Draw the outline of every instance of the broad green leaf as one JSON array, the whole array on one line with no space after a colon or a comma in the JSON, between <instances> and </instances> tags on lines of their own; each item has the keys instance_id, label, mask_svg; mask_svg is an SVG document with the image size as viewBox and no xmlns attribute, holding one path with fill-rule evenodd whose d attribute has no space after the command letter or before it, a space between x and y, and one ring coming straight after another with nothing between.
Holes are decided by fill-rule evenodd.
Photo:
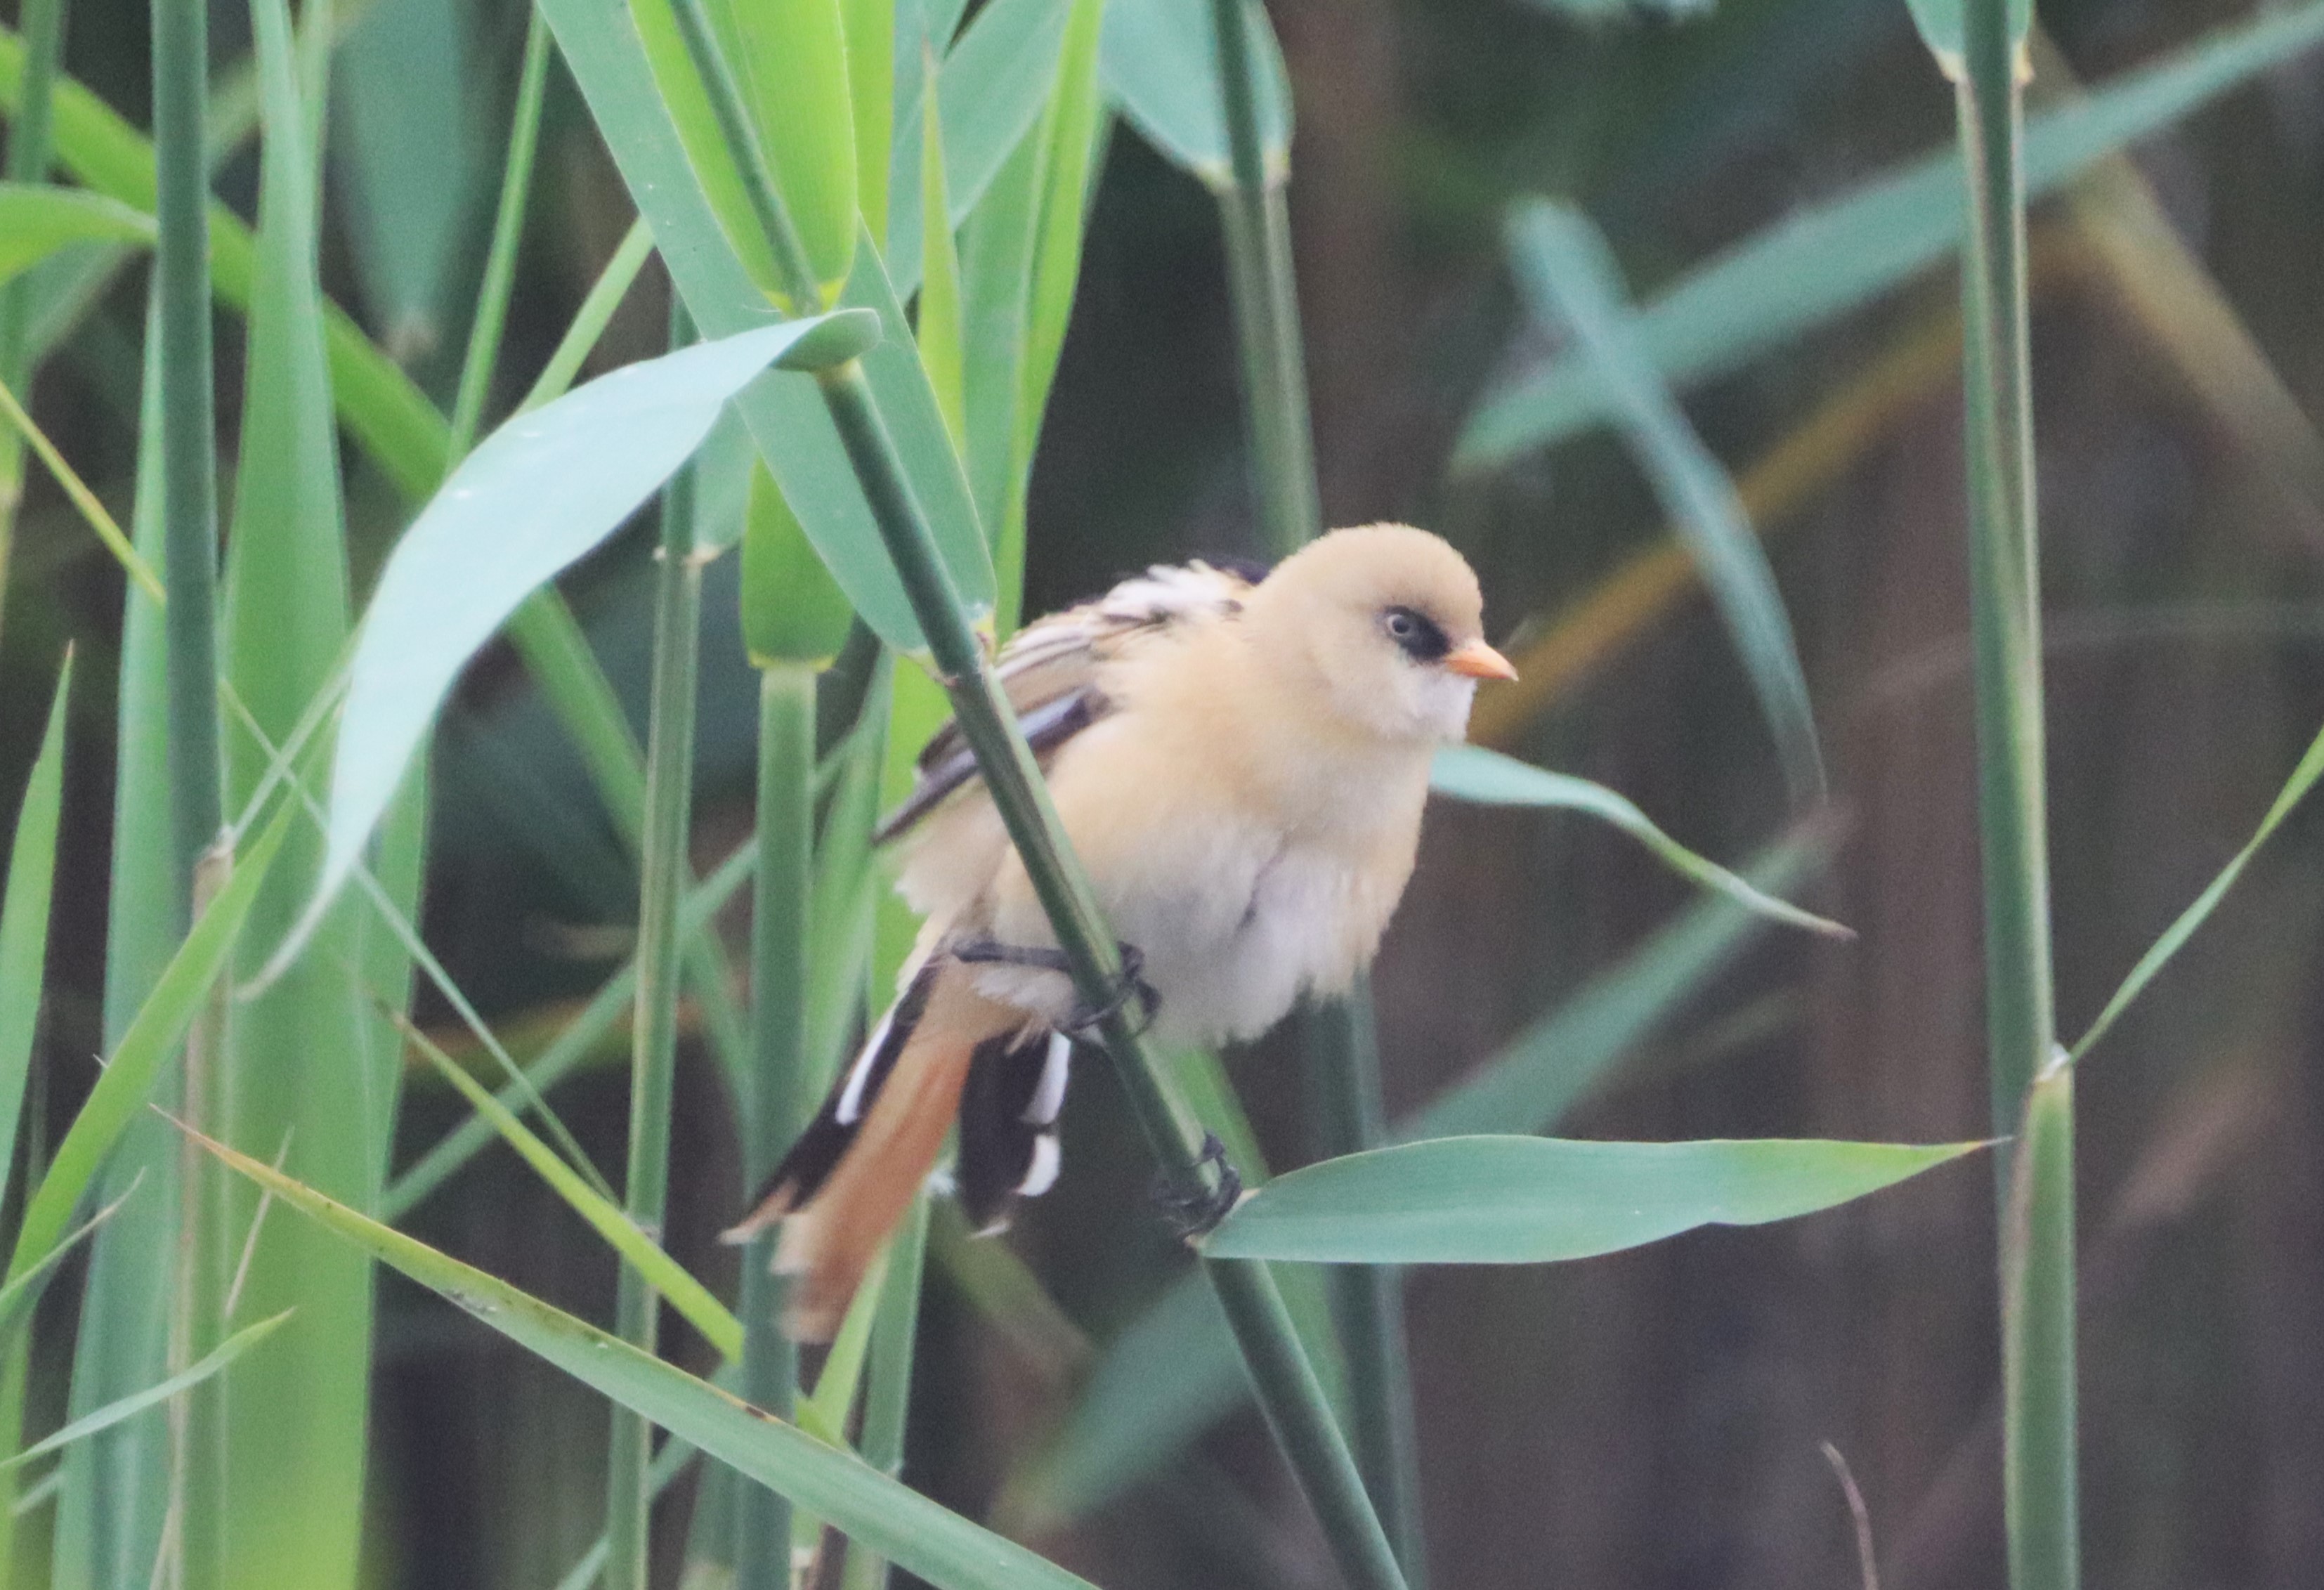
<instances>
[{"instance_id":1,"label":"broad green leaf","mask_svg":"<svg viewBox=\"0 0 2324 1590\"><path fill-rule=\"evenodd\" d=\"M1607 392L1615 419L1702 571L1767 716L1795 802L1821 798L1825 783L1813 714L1788 615L1761 544L1728 476L1689 424L1642 340L1615 262L1599 232L1580 211L1547 201L1526 199L1514 208L1508 225L1517 282L1535 317L1548 329L1569 334Z\"/></svg>"},{"instance_id":2,"label":"broad green leaf","mask_svg":"<svg viewBox=\"0 0 2324 1590\"><path fill-rule=\"evenodd\" d=\"M1967 0L1907 0L1909 10L1924 43L1949 78L1959 78L1964 70ZM2021 48L2028 36L2033 13L2032 0L2007 0L2006 23L2012 42Z\"/></svg>"},{"instance_id":3,"label":"broad green leaf","mask_svg":"<svg viewBox=\"0 0 2324 1590\"><path fill-rule=\"evenodd\" d=\"M604 1197L499 1100L422 1034L416 1044L433 1068L571 1208L650 1283L724 1358L733 1359L741 1351L743 1332L737 1319L616 1205Z\"/></svg>"},{"instance_id":4,"label":"broad green leaf","mask_svg":"<svg viewBox=\"0 0 2324 1590\"><path fill-rule=\"evenodd\" d=\"M1184 1275L1108 1345L1063 1428L1011 1489L1014 1509L1036 1526L1080 1518L1169 1462L1185 1444L1250 1397L1249 1384L1223 1317L1198 1273ZM1463 1080L1397 1125L1397 1136L1409 1139L1549 1128L1768 925L1768 920L1717 895L1703 899L1609 971L1587 983ZM1770 892L1794 886L1821 855L1804 845L1775 848L1746 869L1754 887Z\"/></svg>"},{"instance_id":5,"label":"broad green leaf","mask_svg":"<svg viewBox=\"0 0 2324 1590\"><path fill-rule=\"evenodd\" d=\"M861 347L870 316L841 313L777 325L693 347L613 372L505 424L479 444L400 540L380 578L357 633L332 773L330 828L323 872L293 948L346 880L457 675L523 600L608 537L699 445L727 401L779 359L821 359L838 347Z\"/></svg>"},{"instance_id":6,"label":"broad green leaf","mask_svg":"<svg viewBox=\"0 0 2324 1590\"><path fill-rule=\"evenodd\" d=\"M969 24L943 62L939 79L942 129L952 222L956 226L965 220L1041 115L1056 70L1070 0L991 0ZM920 165L925 108L917 94L908 107L900 105L893 152L886 256L898 296L908 299L918 285L923 240Z\"/></svg>"},{"instance_id":7,"label":"broad green leaf","mask_svg":"<svg viewBox=\"0 0 2324 1590\"><path fill-rule=\"evenodd\" d=\"M845 597L822 562L762 462L753 458L749 471L741 568L741 615L745 645L753 665L761 667L787 662L827 666L844 642L852 615Z\"/></svg>"},{"instance_id":8,"label":"broad green leaf","mask_svg":"<svg viewBox=\"0 0 2324 1590\"><path fill-rule=\"evenodd\" d=\"M1104 88L1128 120L1163 154L1217 191L1234 185L1218 67L1217 34L1211 0L1110 0L1105 8L1101 60ZM1279 47L1261 6L1250 5L1250 32L1265 60L1259 108L1264 152L1270 172L1286 170L1291 131L1291 94Z\"/></svg>"},{"instance_id":9,"label":"broad green leaf","mask_svg":"<svg viewBox=\"0 0 2324 1590\"><path fill-rule=\"evenodd\" d=\"M1688 273L1643 307L1636 329L1647 353L1674 387L1683 388L1735 369L1939 264L1959 246L1966 226L1959 153L1947 148L1909 163L1832 202L1799 209ZM2029 120L2024 146L2025 179L2030 198L2051 192L2120 148L2164 129L2228 89L2324 42L2324 5L2311 2L2293 10L2263 12L2246 23L2218 31L2154 65L2120 75L2086 99ZM1460 471L1488 468L1608 421L1618 412L1615 393L1591 361L1576 351L1522 375L1490 394L1464 425L1453 463Z\"/></svg>"},{"instance_id":10,"label":"broad green leaf","mask_svg":"<svg viewBox=\"0 0 2324 1590\"><path fill-rule=\"evenodd\" d=\"M1425 1140L1345 1156L1278 1177L1245 1198L1200 1245L1209 1256L1372 1263L1520 1263L1576 1259L1631 1248L1705 1225L1749 1225L1794 1217L1854 1199L1971 1151L1981 1144L1906 1145L1797 1140L1618 1143L1514 1136L1471 1136Z\"/></svg>"},{"instance_id":11,"label":"broad green leaf","mask_svg":"<svg viewBox=\"0 0 2324 1590\"><path fill-rule=\"evenodd\" d=\"M466 261L467 227L484 153L476 115L479 83L471 68L467 34L475 10L460 0L374 0L337 50L337 163L342 181L345 214L365 301L387 347L410 358L435 348L446 335L453 272Z\"/></svg>"},{"instance_id":12,"label":"broad green leaf","mask_svg":"<svg viewBox=\"0 0 2324 1590\"><path fill-rule=\"evenodd\" d=\"M60 674L42 741L17 813L0 911L0 1182L5 1182L12 1163L42 1003L58 833L62 806L65 716L72 673L72 659L69 652Z\"/></svg>"},{"instance_id":13,"label":"broad green leaf","mask_svg":"<svg viewBox=\"0 0 2324 1590\"><path fill-rule=\"evenodd\" d=\"M798 1505L943 1590L1084 1590L1086 1582L907 1488L895 1479L697 1379L475 1268L372 1221L226 1146L198 1140L234 1169L272 1191L277 1197L448 1299L521 1346L756 1482L784 1493Z\"/></svg>"},{"instance_id":14,"label":"broad green leaf","mask_svg":"<svg viewBox=\"0 0 2324 1590\"><path fill-rule=\"evenodd\" d=\"M764 322L765 300L738 263L681 148L622 0L541 0L559 47L690 310L706 337L724 337ZM890 645L908 652L922 646L917 622L877 535L876 525L826 409L807 382L765 382L745 392L738 406L796 514L861 617ZM992 587L990 562L959 467L936 417L905 323L873 251L859 241L857 265L845 301L868 304L881 310L884 342L864 364L879 406L934 526L954 585L972 610L990 607ZM918 270L917 230L908 261Z\"/></svg>"},{"instance_id":15,"label":"broad green leaf","mask_svg":"<svg viewBox=\"0 0 2324 1590\"><path fill-rule=\"evenodd\" d=\"M1439 794L1471 803L1563 809L1595 817L1637 838L1674 871L1766 917L1834 938L1853 938L1850 929L1758 891L1738 875L1685 848L1661 830L1633 802L1607 787L1577 777L1540 769L1484 747L1463 745L1440 750L1432 767L1431 788Z\"/></svg>"},{"instance_id":16,"label":"broad green leaf","mask_svg":"<svg viewBox=\"0 0 2324 1590\"><path fill-rule=\"evenodd\" d=\"M2079 1060L2101 1039L2127 1007L2139 996L2200 927L2243 874L2254 856L2324 774L2324 731L2319 731L2252 837L2140 958L2070 1051L2072 1059Z\"/></svg>"},{"instance_id":17,"label":"broad green leaf","mask_svg":"<svg viewBox=\"0 0 2324 1590\"><path fill-rule=\"evenodd\" d=\"M221 1372L290 1318L289 1310L256 1322L233 1334L201 1359L159 1383L84 1415L0 1463L0 1469L11 1468L64 1447L135 1417L139 1412L159 1405Z\"/></svg>"},{"instance_id":18,"label":"broad green leaf","mask_svg":"<svg viewBox=\"0 0 2324 1590\"><path fill-rule=\"evenodd\" d=\"M922 284L914 331L920 357L955 451L967 452L967 431L961 267L951 222L943 148L939 79L933 51L923 55L923 107L938 107L936 117L923 116L922 186ZM980 502L980 519L989 533L998 522L989 505Z\"/></svg>"},{"instance_id":19,"label":"broad green leaf","mask_svg":"<svg viewBox=\"0 0 2324 1590\"><path fill-rule=\"evenodd\" d=\"M739 87L781 200L826 296L845 278L852 264L857 227L857 162L842 0L706 0L703 7Z\"/></svg>"},{"instance_id":20,"label":"broad green leaf","mask_svg":"<svg viewBox=\"0 0 2324 1590\"><path fill-rule=\"evenodd\" d=\"M51 186L0 182L0 281L4 282L69 245L95 242L150 244L155 229L152 215L98 193Z\"/></svg>"},{"instance_id":21,"label":"broad green leaf","mask_svg":"<svg viewBox=\"0 0 2324 1590\"><path fill-rule=\"evenodd\" d=\"M24 1274L48 1256L66 1235L74 1210L102 1169L106 1156L149 1096L165 1064L171 1058L229 959L236 935L299 812L295 803L287 801L262 836L235 860L233 874L187 936L123 1037L58 1147L42 1180L28 1199L6 1274L11 1280Z\"/></svg>"}]
</instances>

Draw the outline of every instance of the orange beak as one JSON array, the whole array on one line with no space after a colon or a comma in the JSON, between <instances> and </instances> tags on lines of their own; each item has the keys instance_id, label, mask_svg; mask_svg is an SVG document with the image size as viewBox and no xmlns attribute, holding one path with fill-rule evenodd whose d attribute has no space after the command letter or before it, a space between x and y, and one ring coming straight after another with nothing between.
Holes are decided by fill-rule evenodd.
<instances>
[{"instance_id":1,"label":"orange beak","mask_svg":"<svg viewBox=\"0 0 2324 1590\"><path fill-rule=\"evenodd\" d=\"M1454 673L1471 678L1514 680L1518 678L1517 670L1499 652L1481 641L1475 641L1455 649L1443 659L1443 665Z\"/></svg>"}]
</instances>

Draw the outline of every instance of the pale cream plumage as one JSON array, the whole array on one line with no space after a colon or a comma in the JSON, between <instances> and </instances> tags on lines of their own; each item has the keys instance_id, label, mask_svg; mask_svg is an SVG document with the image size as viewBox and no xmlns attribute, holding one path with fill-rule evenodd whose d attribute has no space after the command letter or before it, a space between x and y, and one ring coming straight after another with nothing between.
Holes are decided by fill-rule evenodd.
<instances>
[{"instance_id":1,"label":"pale cream plumage","mask_svg":"<svg viewBox=\"0 0 2324 1590\"><path fill-rule=\"evenodd\" d=\"M1162 1038L1187 1043L1257 1036L1305 996L1341 993L1372 957L1412 869L1434 748L1462 736L1477 678L1512 676L1481 635L1481 596L1468 564L1440 538L1405 526L1374 526L1324 535L1259 581L1200 564L1125 581L1103 598L1031 624L1001 653L1001 679L1044 764L1058 815L1116 935L1139 953ZM899 999L734 1236L787 1216L777 1266L793 1276L789 1325L812 1340L834 1330L872 1255L933 1164L956 1107L961 1116L960 1193L979 1224L999 1224L1013 1197L1044 1190L1056 1169L1055 1125L1070 1048L1055 1036L1075 1010L1071 982L1052 967L991 957L1054 951L1056 939L954 731L946 729L922 757L920 788L884 831L911 830L899 888L927 920Z\"/></svg>"}]
</instances>

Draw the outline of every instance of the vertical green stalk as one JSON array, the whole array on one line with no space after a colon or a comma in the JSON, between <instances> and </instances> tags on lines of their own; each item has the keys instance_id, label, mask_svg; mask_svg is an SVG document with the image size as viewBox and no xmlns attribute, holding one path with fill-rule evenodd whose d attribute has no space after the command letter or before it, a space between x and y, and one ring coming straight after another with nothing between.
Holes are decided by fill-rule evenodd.
<instances>
[{"instance_id":1,"label":"vertical green stalk","mask_svg":"<svg viewBox=\"0 0 2324 1590\"><path fill-rule=\"evenodd\" d=\"M1269 170L1259 128L1256 74L1259 62L1246 0L1211 0L1218 40L1219 75L1231 153L1232 183L1218 192L1245 389L1246 416L1264 538L1274 556L1286 556L1320 532L1322 519L1284 185L1287 172Z\"/></svg>"},{"instance_id":2,"label":"vertical green stalk","mask_svg":"<svg viewBox=\"0 0 2324 1590\"><path fill-rule=\"evenodd\" d=\"M472 448L492 384L515 272L533 165L536 157L550 51L550 34L543 14L535 8L530 17L492 238L454 403L445 456L447 475Z\"/></svg>"},{"instance_id":3,"label":"vertical green stalk","mask_svg":"<svg viewBox=\"0 0 2324 1590\"><path fill-rule=\"evenodd\" d=\"M757 841L759 855L753 907L752 999L752 1064L742 1118L742 1151L745 1189L759 1187L805 1124L807 1113L808 911L811 888L816 674L807 664L776 663L761 671ZM771 1271L774 1233L754 1238L742 1255L740 1315L745 1327L741 1395L778 1418L791 1418L797 1375L796 1350L779 1324L782 1283ZM788 1590L790 1581L790 1509L785 1497L761 1485L742 1485L735 1496L735 1590Z\"/></svg>"},{"instance_id":4,"label":"vertical green stalk","mask_svg":"<svg viewBox=\"0 0 2324 1590\"><path fill-rule=\"evenodd\" d=\"M8 128L5 172L8 181L31 184L45 181L52 155L51 118L54 84L60 64L68 0L23 0L18 20L24 58L17 111ZM26 274L0 288L0 382L31 403L29 381L32 361L26 342L33 282ZM14 518L22 490L23 442L12 426L0 435L0 607L4 609Z\"/></svg>"},{"instance_id":5,"label":"vertical green stalk","mask_svg":"<svg viewBox=\"0 0 2324 1590\"><path fill-rule=\"evenodd\" d=\"M2027 1095L2005 1227L2002 1254L2006 1504L2011 1583L2018 1590L2071 1590L2079 1582L2075 1364L2076 1277L2073 1179L2073 1066L2061 1057L2037 1077Z\"/></svg>"},{"instance_id":6,"label":"vertical green stalk","mask_svg":"<svg viewBox=\"0 0 2324 1590\"><path fill-rule=\"evenodd\" d=\"M2074 1254L2070 1069L2055 1041L2049 925L2039 569L2028 330L2021 70L2031 12L2024 0L1969 0L1956 11L1917 0L1916 18L1954 85L1970 217L1964 274L1966 429L1973 637L1980 772L1979 806L1986 902L1987 1000L1994 1132L2021 1132L2020 1153L2001 1185L2006 1484L2011 1581L2015 1590L2076 1590L2079 1574L2075 1425Z\"/></svg>"},{"instance_id":7,"label":"vertical green stalk","mask_svg":"<svg viewBox=\"0 0 2324 1590\"><path fill-rule=\"evenodd\" d=\"M158 226L155 251L162 393L161 416L169 656L173 851L181 898L190 901L196 865L221 828L222 778L216 681L217 505L212 334L203 137L208 42L207 0L152 0L152 64Z\"/></svg>"},{"instance_id":8,"label":"vertical green stalk","mask_svg":"<svg viewBox=\"0 0 2324 1590\"><path fill-rule=\"evenodd\" d=\"M864 1409L856 1448L864 1461L890 1475L900 1477L906 1455L906 1438L923 1282L925 1278L930 1206L925 1192L915 1202L890 1242L885 1261L885 1279L874 1319L865 1377ZM857 1541L849 1542L842 1581L843 1590L881 1590L889 1581L889 1563Z\"/></svg>"},{"instance_id":9,"label":"vertical green stalk","mask_svg":"<svg viewBox=\"0 0 2324 1590\"><path fill-rule=\"evenodd\" d=\"M679 989L678 911L687 883L702 572L694 541L693 470L690 464L674 476L662 499L641 872L625 1213L658 1240L665 1215ZM616 1409L609 1438L606 1590L647 1590L651 1426L634 1412ZM641 1272L624 1264L618 1280L615 1330L624 1340L652 1350L659 1301ZM681 346L690 335L682 309L673 308L671 343Z\"/></svg>"},{"instance_id":10,"label":"vertical green stalk","mask_svg":"<svg viewBox=\"0 0 2324 1590\"><path fill-rule=\"evenodd\" d=\"M1403 1268L1385 1265L1333 1265L1324 1270L1332 1316L1346 1366L1351 1443L1369 1491L1388 1530L1409 1582L1417 1589L1425 1583L1425 1553L1418 1488L1417 1444L1403 1307ZM1361 979L1345 1000L1307 1012L1302 1027L1311 1146L1318 1158L1331 1158L1381 1145L1388 1142L1370 980Z\"/></svg>"},{"instance_id":11,"label":"vertical green stalk","mask_svg":"<svg viewBox=\"0 0 2324 1590\"><path fill-rule=\"evenodd\" d=\"M1258 57L1248 0L1213 0L1222 97L1231 148L1232 183L1218 191L1244 385L1245 420L1261 524L1270 551L1284 557L1323 531L1323 522L1286 197L1286 171L1269 169L1259 120ZM1328 1279L1335 1327L1347 1364L1354 1453L1374 1505L1388 1522L1405 1573L1415 1585L1425 1585L1425 1551L1400 1271L1393 1267L1334 1267ZM1370 994L1366 981L1339 1006L1305 1012L1302 1021L1313 1145L1323 1158L1379 1146L1387 1140Z\"/></svg>"},{"instance_id":12,"label":"vertical green stalk","mask_svg":"<svg viewBox=\"0 0 2324 1590\"><path fill-rule=\"evenodd\" d=\"M164 522L172 864L183 920L192 920L203 858L221 827L223 772L217 695L217 507L212 337L203 128L208 57L207 0L152 0L152 41L157 215L155 309L160 321L161 485ZM172 1327L172 1361L182 1365L205 1350L221 1324L215 1314L224 1286L223 1232L218 1216L225 1172L188 1145L180 1242L179 1316ZM223 1385L216 1376L182 1399L175 1415L175 1477L181 1497L192 1474L223 1474ZM214 1590L222 1568L221 1520L207 1506L185 1506L180 1511L179 1582L183 1590ZM197 1124L216 1131L225 1118L213 1069L221 1011L216 1004L188 1040L186 1104Z\"/></svg>"},{"instance_id":13,"label":"vertical green stalk","mask_svg":"<svg viewBox=\"0 0 2324 1590\"><path fill-rule=\"evenodd\" d=\"M1124 975L1118 949L1066 841L1031 753L975 633L858 361L816 373L817 385L927 642L935 670L1069 966L1077 993L1093 1006L1116 1005L1099 1031L1137 1120L1172 1186L1215 1189L1196 1146L1188 1142L1166 1078L1113 994ZM1401 1571L1268 1271L1255 1261L1204 1261L1204 1269L1235 1331L1262 1407L1314 1509L1351 1590L1406 1590ZM803 302L817 286L804 249L782 207L697 0L678 0L674 13L724 141L739 157L752 208L789 291Z\"/></svg>"}]
</instances>

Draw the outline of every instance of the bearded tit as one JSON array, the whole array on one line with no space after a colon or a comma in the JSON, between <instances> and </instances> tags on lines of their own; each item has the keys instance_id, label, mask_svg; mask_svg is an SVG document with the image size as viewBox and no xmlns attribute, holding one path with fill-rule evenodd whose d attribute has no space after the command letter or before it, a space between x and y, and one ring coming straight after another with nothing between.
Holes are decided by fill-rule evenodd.
<instances>
[{"instance_id":1,"label":"bearded tit","mask_svg":"<svg viewBox=\"0 0 2324 1590\"><path fill-rule=\"evenodd\" d=\"M1478 679L1515 678L1510 663L1482 639L1480 585L1466 561L1439 537L1406 526L1379 525L1326 533L1268 572L1204 565L1154 569L1093 601L1028 624L1000 653L997 674L1047 776L1056 812L1142 987L1159 1041L1199 1045L1259 1036L1303 998L1342 994L1371 959L1413 869L1433 752L1462 737ZM792 1277L786 1327L804 1340L828 1340L880 1245L927 1177L957 1117L956 1191L973 1224L997 1230L1018 1198L1045 1192L1058 1173L1056 1132L1079 1014L1054 936L956 726L945 726L920 755L915 790L878 836L907 845L899 890L927 921L890 1007L728 1241L783 1223L775 1267Z\"/></svg>"}]
</instances>

